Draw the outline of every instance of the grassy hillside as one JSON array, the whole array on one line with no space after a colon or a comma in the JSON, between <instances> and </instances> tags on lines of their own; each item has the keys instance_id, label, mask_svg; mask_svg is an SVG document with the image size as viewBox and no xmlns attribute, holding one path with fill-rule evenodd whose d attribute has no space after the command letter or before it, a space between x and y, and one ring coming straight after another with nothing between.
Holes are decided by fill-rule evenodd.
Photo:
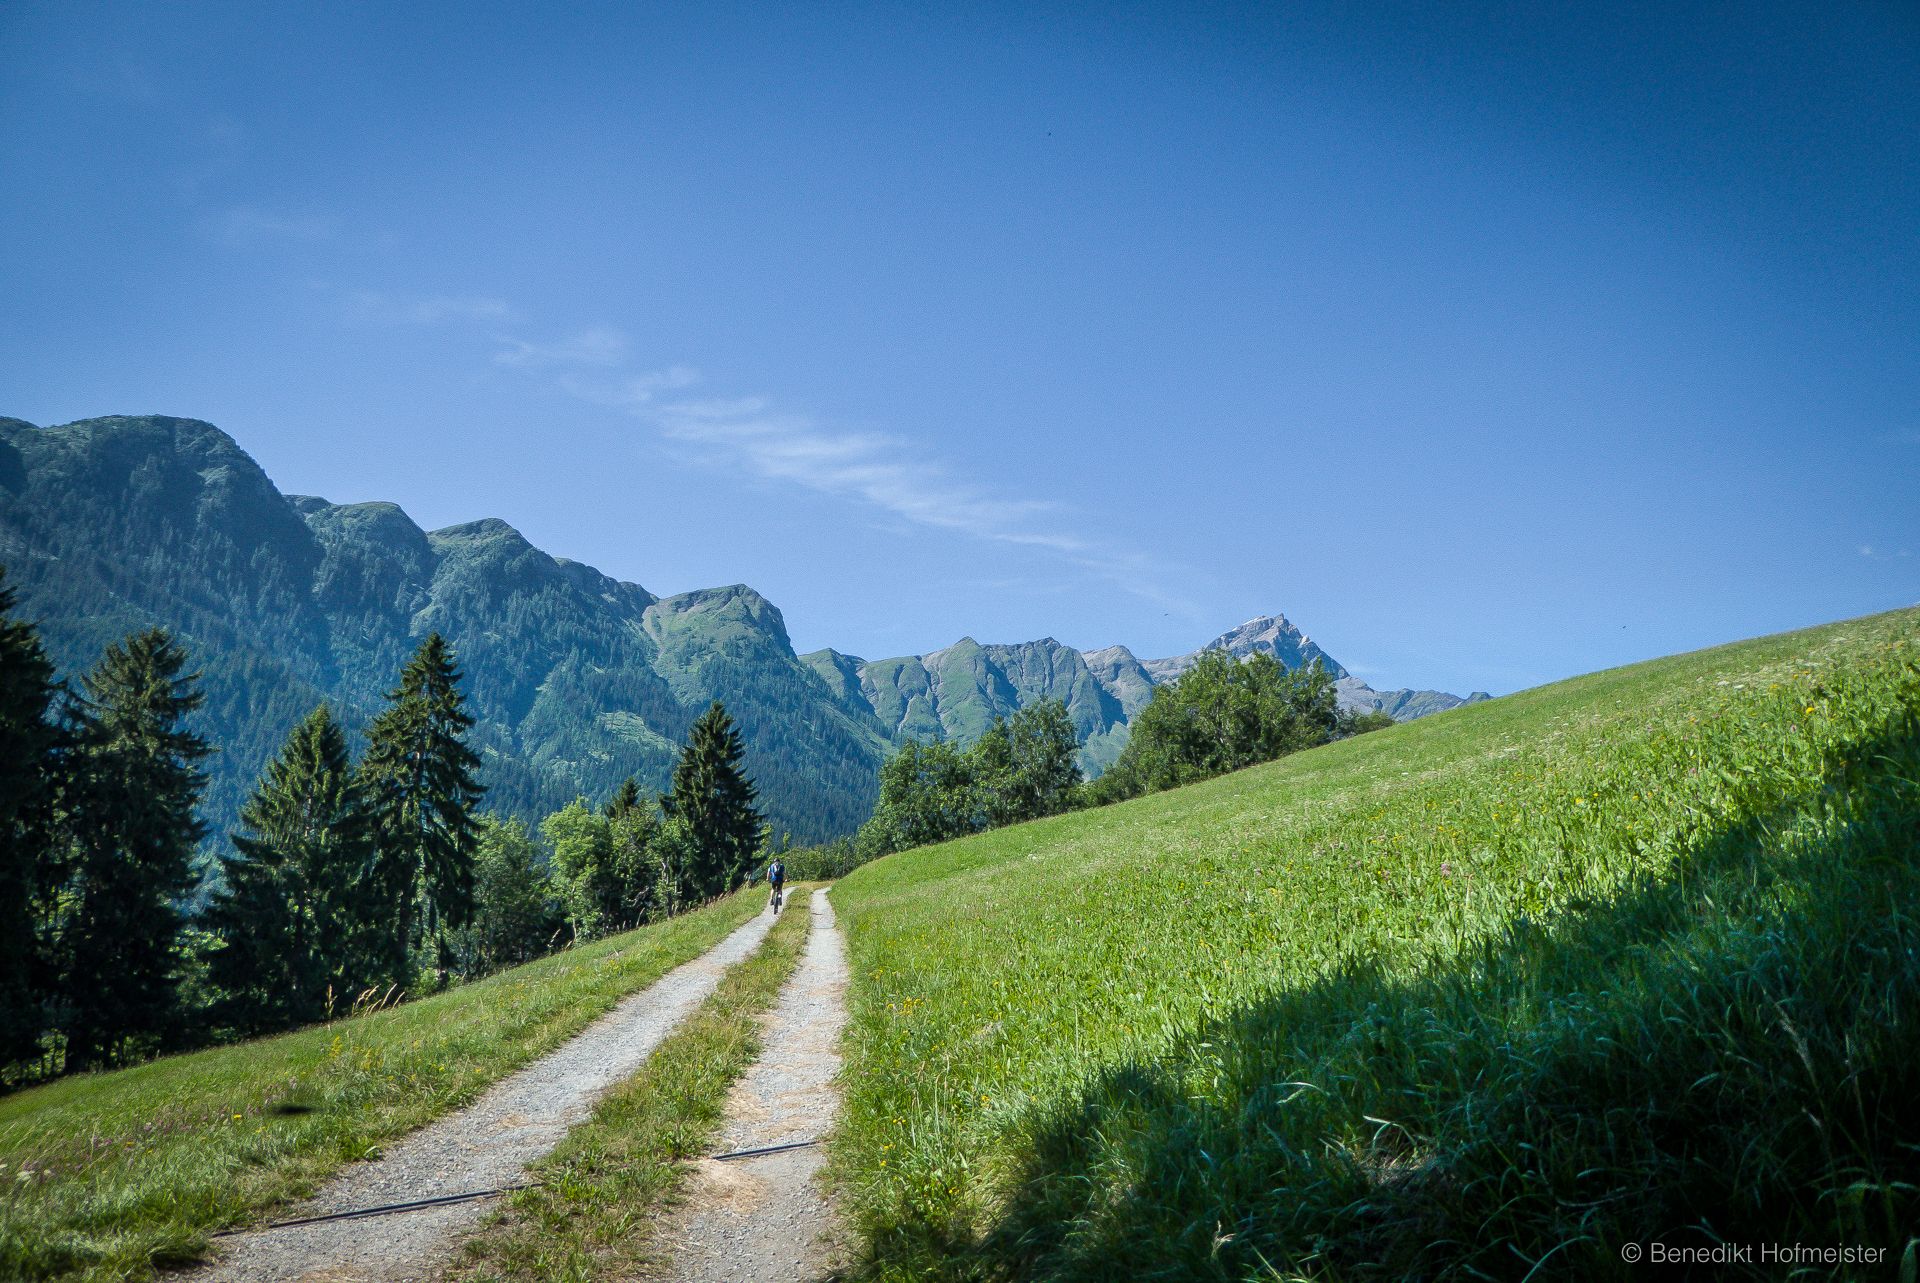
<instances>
[{"instance_id":1,"label":"grassy hillside","mask_svg":"<svg viewBox=\"0 0 1920 1283\"><path fill-rule=\"evenodd\" d=\"M627 995L709 948L764 907L762 895L745 891L694 913L562 953L417 1002L272 1038L169 1058L113 1073L77 1076L0 1099L0 1279L116 1279L144 1277L153 1266L193 1259L203 1250L210 1231L245 1221L259 1210L311 1192L325 1176L380 1145L476 1098L484 1088L572 1036Z\"/></svg>"},{"instance_id":2,"label":"grassy hillside","mask_svg":"<svg viewBox=\"0 0 1920 1283\"><path fill-rule=\"evenodd\" d=\"M1885 1249L1876 1277L1889 1277L1920 1214L1920 633L1920 612L1906 611L1597 674L1350 740L1187 789L906 853L857 870L834 890L853 951L847 1113L833 1161L870 1248L869 1273L888 1278L1472 1278L1633 1276L1622 1247L1776 1241Z\"/></svg>"}]
</instances>

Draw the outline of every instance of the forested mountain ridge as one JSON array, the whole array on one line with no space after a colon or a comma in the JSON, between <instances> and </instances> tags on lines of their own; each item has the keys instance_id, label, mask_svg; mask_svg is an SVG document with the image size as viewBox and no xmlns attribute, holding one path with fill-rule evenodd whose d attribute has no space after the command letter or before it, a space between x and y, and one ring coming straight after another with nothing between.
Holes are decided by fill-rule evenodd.
<instances>
[{"instance_id":1,"label":"forested mountain ridge","mask_svg":"<svg viewBox=\"0 0 1920 1283\"><path fill-rule=\"evenodd\" d=\"M1192 656L1143 662L1123 645L1082 653L1051 638L1014 645L983 645L969 638L927 655L870 661L829 649L796 656L777 607L743 584L664 597L534 547L507 522L490 518L426 532L392 502L339 503L282 493L230 436L201 420L119 415L46 428L0 417L0 557L63 674L90 667L106 644L153 623L176 632L191 652L208 698L199 727L216 747L204 811L217 837L231 827L248 789L294 725L324 698L348 727L364 728L423 635L440 631L462 663L490 807L534 821L582 793L599 800L630 774L648 789L665 788L676 749L695 717L716 697L732 712L745 738L746 766L774 826L805 842L852 832L872 809L878 765L907 738L973 741L994 719L1050 697L1066 705L1089 774L1112 764L1156 682L1186 669ZM1279 617L1263 617L1209 643L1243 656L1265 648L1291 667L1318 657L1341 677L1342 700L1408 717L1460 702L1439 692L1371 692Z\"/></svg>"},{"instance_id":2,"label":"forested mountain ridge","mask_svg":"<svg viewBox=\"0 0 1920 1283\"><path fill-rule=\"evenodd\" d=\"M852 831L870 810L886 740L839 708L813 671L795 658L778 610L743 585L664 598L541 551L496 518L425 532L395 505L285 496L227 435L204 422L155 416L116 416L43 429L16 419L0 420L0 556L63 674L84 671L107 643L150 623L173 629L190 650L208 696L201 729L217 747L204 811L218 833L230 827L248 788L294 724L324 698L350 727L364 727L421 636L438 629L459 654L492 808L534 819L582 793L601 798L630 773L651 789L665 787L677 744L708 701L721 698L742 724L749 766L773 824L807 840Z\"/></svg>"}]
</instances>

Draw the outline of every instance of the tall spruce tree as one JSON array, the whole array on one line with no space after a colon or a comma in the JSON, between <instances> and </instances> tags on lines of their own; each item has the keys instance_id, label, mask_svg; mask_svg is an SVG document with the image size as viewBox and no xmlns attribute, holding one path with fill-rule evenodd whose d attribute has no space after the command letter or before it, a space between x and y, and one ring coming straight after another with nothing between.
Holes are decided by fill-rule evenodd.
<instances>
[{"instance_id":1,"label":"tall spruce tree","mask_svg":"<svg viewBox=\"0 0 1920 1283\"><path fill-rule=\"evenodd\" d=\"M622 782L603 808L603 814L610 820L620 818L642 808L642 793L634 776L628 776Z\"/></svg>"},{"instance_id":2,"label":"tall spruce tree","mask_svg":"<svg viewBox=\"0 0 1920 1283\"><path fill-rule=\"evenodd\" d=\"M107 649L97 667L82 679L82 693L70 711L77 746L65 820L71 836L71 868L56 929L60 1025L66 1036L66 1068L74 1070L109 1064L162 1045L178 1027L180 901L193 886L193 850L206 831L194 813L205 780L197 765L210 751L204 740L184 728L185 719L203 702L195 674L185 674L186 655L164 630L153 627Z\"/></svg>"},{"instance_id":3,"label":"tall spruce tree","mask_svg":"<svg viewBox=\"0 0 1920 1283\"><path fill-rule=\"evenodd\" d=\"M403 671L399 686L388 694L389 706L371 725L361 772L374 824L375 851L359 908L374 977L404 987L413 979L412 949L432 944L435 966L444 971L449 964L445 933L468 922L474 904L475 808L485 791L473 777L481 761L464 742L474 720L465 713L457 660L437 631L426 638Z\"/></svg>"},{"instance_id":4,"label":"tall spruce tree","mask_svg":"<svg viewBox=\"0 0 1920 1283\"><path fill-rule=\"evenodd\" d=\"M221 1025L250 1035L325 1019L332 1005L350 1003L360 981L350 967L352 894L372 851L370 822L342 729L324 703L296 727L241 811L243 830L232 837L237 854L224 860L226 887L210 905L205 924L220 942L208 957L210 979L219 995L213 1015Z\"/></svg>"},{"instance_id":5,"label":"tall spruce tree","mask_svg":"<svg viewBox=\"0 0 1920 1283\"><path fill-rule=\"evenodd\" d=\"M45 1022L39 940L39 909L50 886L53 865L51 807L54 780L56 739L50 716L55 689L52 667L33 624L12 617L16 599L0 566L0 1067L37 1058Z\"/></svg>"},{"instance_id":6,"label":"tall spruce tree","mask_svg":"<svg viewBox=\"0 0 1920 1283\"><path fill-rule=\"evenodd\" d=\"M691 880L696 895L710 898L742 882L753 863L762 838L763 820L755 805L756 789L742 771L743 741L718 699L692 724L687 745L675 767L670 791L661 801L667 817L682 821L696 851Z\"/></svg>"}]
</instances>

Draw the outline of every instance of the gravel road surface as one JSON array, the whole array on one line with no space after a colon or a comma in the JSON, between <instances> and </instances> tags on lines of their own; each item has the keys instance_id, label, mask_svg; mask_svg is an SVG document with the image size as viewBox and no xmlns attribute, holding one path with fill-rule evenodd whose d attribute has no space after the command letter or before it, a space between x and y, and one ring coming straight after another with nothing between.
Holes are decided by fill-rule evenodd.
<instances>
[{"instance_id":1,"label":"gravel road surface","mask_svg":"<svg viewBox=\"0 0 1920 1283\"><path fill-rule=\"evenodd\" d=\"M816 1178L826 1155L818 1146L726 1162L703 1160L697 1164L683 1205L657 1239L667 1258L665 1277L676 1283L783 1283L824 1278L836 1264L839 1240L832 1212ZM843 944L825 889L812 895L810 936L804 957L771 1016L761 1057L736 1086L729 1099L727 1125L715 1153L824 1138L838 1114L839 1035L845 1022L846 961Z\"/></svg>"},{"instance_id":2,"label":"gravel road surface","mask_svg":"<svg viewBox=\"0 0 1920 1283\"><path fill-rule=\"evenodd\" d=\"M520 1180L525 1166L550 1151L608 1088L633 1074L662 1040L713 991L724 971L756 950L772 924L772 915L762 912L704 955L672 971L648 988L625 999L604 1017L552 1053L498 1083L471 1106L397 1140L380 1160L350 1166L307 1204L282 1211L275 1219L288 1219L500 1187ZM408 1283L435 1278L463 1235L495 1201L482 1199L427 1210L273 1230L254 1230L222 1240L217 1260L168 1279L168 1283L257 1283L294 1279L307 1283Z\"/></svg>"}]
</instances>

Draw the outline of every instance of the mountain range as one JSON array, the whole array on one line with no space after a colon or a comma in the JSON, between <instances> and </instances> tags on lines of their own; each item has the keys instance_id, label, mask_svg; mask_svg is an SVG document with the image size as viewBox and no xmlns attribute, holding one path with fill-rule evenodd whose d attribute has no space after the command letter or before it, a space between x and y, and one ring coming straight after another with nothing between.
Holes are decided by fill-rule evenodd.
<instances>
[{"instance_id":1,"label":"mountain range","mask_svg":"<svg viewBox=\"0 0 1920 1283\"><path fill-rule=\"evenodd\" d=\"M173 629L192 650L207 699L199 729L221 750L210 764L205 814L217 833L231 827L246 792L294 723L323 698L351 725L364 726L422 636L437 629L451 641L462 666L493 808L533 820L580 794L600 799L628 775L661 789L687 727L711 699L722 699L742 729L748 765L774 827L807 842L851 832L872 809L878 765L907 738L971 741L995 718L1047 697L1066 704L1090 774L1110 766L1155 685L1182 673L1198 653L1143 661L1122 645L1083 653L1053 640L986 646L968 638L927 655L871 660L829 649L796 655L777 607L743 584L662 596L535 548L506 522L491 518L425 532L394 504L285 495L229 436L203 421L149 415L103 417L47 428L0 417L0 560L65 675L85 670L108 643L151 623ZM1341 702L1411 718L1466 702L1440 691L1372 691L1279 615L1254 619L1207 644L1243 656L1266 651L1291 667L1317 660L1338 678Z\"/></svg>"}]
</instances>

